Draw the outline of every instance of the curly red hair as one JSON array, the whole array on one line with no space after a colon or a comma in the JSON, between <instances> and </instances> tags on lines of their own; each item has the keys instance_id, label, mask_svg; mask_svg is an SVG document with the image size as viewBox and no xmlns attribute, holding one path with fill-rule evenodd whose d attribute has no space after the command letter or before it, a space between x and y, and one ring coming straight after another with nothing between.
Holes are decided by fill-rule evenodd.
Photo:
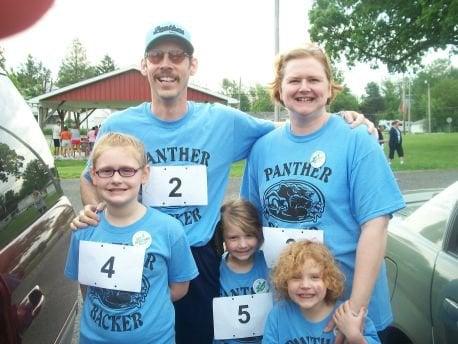
<instances>
[{"instance_id":1,"label":"curly red hair","mask_svg":"<svg viewBox=\"0 0 458 344\"><path fill-rule=\"evenodd\" d=\"M287 246L280 256L278 262L274 268L272 274L272 283L276 290L278 298L283 299L290 299L288 292L288 283L294 276L301 275L303 270L304 265L307 260L312 260L322 269L322 277L327 289L326 295L324 299L326 303L335 303L338 298L343 292L345 279L336 262L332 254L326 246L320 243L306 240L293 243Z\"/></svg>"}]
</instances>

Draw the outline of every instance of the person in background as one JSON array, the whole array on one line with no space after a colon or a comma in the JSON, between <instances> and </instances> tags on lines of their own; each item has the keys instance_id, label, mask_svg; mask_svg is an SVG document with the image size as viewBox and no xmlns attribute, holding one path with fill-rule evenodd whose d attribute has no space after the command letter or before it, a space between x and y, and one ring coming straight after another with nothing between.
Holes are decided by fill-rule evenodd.
<instances>
[{"instance_id":1,"label":"person in background","mask_svg":"<svg viewBox=\"0 0 458 344\"><path fill-rule=\"evenodd\" d=\"M383 152L385 140L384 139L383 132L385 128L383 125L378 125L377 128L378 137L378 141Z\"/></svg>"},{"instance_id":2,"label":"person in background","mask_svg":"<svg viewBox=\"0 0 458 344\"><path fill-rule=\"evenodd\" d=\"M60 159L61 152L61 148L60 150L61 144L60 138L61 128L61 122L58 120L54 125L52 128L52 134L54 150L54 157L58 159L59 157Z\"/></svg>"},{"instance_id":3,"label":"person in background","mask_svg":"<svg viewBox=\"0 0 458 344\"><path fill-rule=\"evenodd\" d=\"M81 157L81 137L80 130L76 127L71 129L71 135L72 133L71 142L72 155L75 159L77 157L77 153L78 153L78 157Z\"/></svg>"},{"instance_id":4,"label":"person in background","mask_svg":"<svg viewBox=\"0 0 458 344\"><path fill-rule=\"evenodd\" d=\"M275 66L275 78L270 87L275 101L286 107L289 113L290 121L258 140L254 146L247 161L243 179L241 196L254 204L262 218L263 225L279 235L287 228L322 234L324 243L332 252L346 278L346 283L343 298L348 301L355 314L363 307L367 307L371 318L381 337L386 336L386 329L393 320L391 309L385 265L383 261L387 236L387 225L392 214L405 206L403 197L377 141L361 127L351 130L342 118L328 112L327 106L342 87L334 83L329 60L323 50L311 42L304 47L290 50L278 56ZM269 243L267 235L264 242Z\"/></svg>"},{"instance_id":5,"label":"person in background","mask_svg":"<svg viewBox=\"0 0 458 344\"><path fill-rule=\"evenodd\" d=\"M240 199L225 202L221 208L221 218L217 234L217 242L224 243L226 250L222 257L220 265L220 297L230 297L244 295L252 295L262 293L266 293L270 291L269 280L269 273L263 253L259 249L263 242L263 235L262 228L257 210L250 202ZM223 340L215 340L214 344L251 343L261 343L262 336L254 337ZM213 317L217 317L216 313Z\"/></svg>"},{"instance_id":6,"label":"person in background","mask_svg":"<svg viewBox=\"0 0 458 344\"><path fill-rule=\"evenodd\" d=\"M143 145L136 139L128 135L111 132L100 139L94 149L92 156L92 180L100 196L105 202L107 206L100 216L100 223L97 229L93 227L73 232L65 268L65 275L72 280L80 280L80 274L89 267L80 264L82 251L81 246L87 242L116 243L121 252L111 251L111 259L100 269L100 273L110 273L119 275L118 280L138 278L139 292L119 290L116 286L112 288L81 285L84 300L80 326L80 343L142 343L169 344L175 342L174 311L172 302L182 298L188 291L189 281L196 277L198 272L189 247L183 227L179 221L139 202L138 193L141 185L147 182L149 175L149 169ZM122 251L121 245L133 246L142 251L142 258L139 262L141 274L134 276L129 269L124 269L117 263Z\"/></svg>"},{"instance_id":7,"label":"person in background","mask_svg":"<svg viewBox=\"0 0 458 344\"><path fill-rule=\"evenodd\" d=\"M71 139L72 135L67 126L65 126L60 134L61 142L61 153L64 158L70 158L71 156Z\"/></svg>"},{"instance_id":8,"label":"person in background","mask_svg":"<svg viewBox=\"0 0 458 344\"><path fill-rule=\"evenodd\" d=\"M391 127L389 133L389 155L390 165L394 158L394 153L397 152L398 156L400 159L400 164L404 164L404 153L402 144L403 140L401 130L399 129L400 125L400 121L398 120L394 120L391 125Z\"/></svg>"},{"instance_id":9,"label":"person in background","mask_svg":"<svg viewBox=\"0 0 458 344\"><path fill-rule=\"evenodd\" d=\"M89 155L91 153L95 143L97 135L98 129L98 127L97 126L93 126L87 133L88 145L88 151Z\"/></svg>"},{"instance_id":10,"label":"person in background","mask_svg":"<svg viewBox=\"0 0 458 344\"><path fill-rule=\"evenodd\" d=\"M276 291L276 295L280 300L271 311L266 322L262 344L299 343L334 343L336 338L335 331L325 331L326 326L332 317L337 325L337 330L343 334L348 344L380 343L376 330L370 318L365 316L366 310L363 306L356 312L352 311L348 301L343 303L337 301L344 289L344 276L338 267L331 253L323 244L310 241L299 241L289 245L282 253L272 273L272 283Z\"/></svg>"}]
</instances>

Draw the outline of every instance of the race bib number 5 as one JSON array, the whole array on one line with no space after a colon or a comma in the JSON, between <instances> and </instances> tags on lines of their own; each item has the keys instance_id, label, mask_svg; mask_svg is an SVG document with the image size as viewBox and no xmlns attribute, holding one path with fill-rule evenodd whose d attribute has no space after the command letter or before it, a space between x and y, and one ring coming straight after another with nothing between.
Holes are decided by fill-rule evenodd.
<instances>
[{"instance_id":1,"label":"race bib number 5","mask_svg":"<svg viewBox=\"0 0 458 344\"><path fill-rule=\"evenodd\" d=\"M207 169L205 165L188 165L186 166L152 166L150 170L150 176L148 184L143 188L142 201L145 205L158 207L169 206L200 206L208 204L207 185Z\"/></svg>"},{"instance_id":2,"label":"race bib number 5","mask_svg":"<svg viewBox=\"0 0 458 344\"><path fill-rule=\"evenodd\" d=\"M108 289L119 290L134 292L140 292L141 288L142 274L144 262L145 249L137 246L122 245L87 241L80 241L79 253L78 276L78 281L82 284Z\"/></svg>"},{"instance_id":3,"label":"race bib number 5","mask_svg":"<svg viewBox=\"0 0 458 344\"><path fill-rule=\"evenodd\" d=\"M271 293L258 293L260 294L213 298L214 335L214 339L233 339L240 338L255 337L263 335L264 326L269 312L272 308L273 302Z\"/></svg>"}]
</instances>

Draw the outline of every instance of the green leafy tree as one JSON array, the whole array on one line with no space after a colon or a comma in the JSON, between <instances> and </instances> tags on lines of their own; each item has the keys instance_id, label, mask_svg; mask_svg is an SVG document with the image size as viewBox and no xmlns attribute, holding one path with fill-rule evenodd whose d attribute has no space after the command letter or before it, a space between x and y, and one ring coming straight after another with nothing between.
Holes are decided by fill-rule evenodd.
<instances>
[{"instance_id":1,"label":"green leafy tree","mask_svg":"<svg viewBox=\"0 0 458 344\"><path fill-rule=\"evenodd\" d=\"M365 94L362 98L362 102L360 106L361 111L365 114L370 115L375 115L381 113L385 108L384 104L384 100L380 93L380 90L378 84L374 82L369 82L366 86L365 90Z\"/></svg>"},{"instance_id":2,"label":"green leafy tree","mask_svg":"<svg viewBox=\"0 0 458 344\"><path fill-rule=\"evenodd\" d=\"M10 149L8 145L0 142L0 182L6 183L10 175L18 178L21 174L21 169L23 166L24 157L18 154L14 151Z\"/></svg>"},{"instance_id":3,"label":"green leafy tree","mask_svg":"<svg viewBox=\"0 0 458 344\"><path fill-rule=\"evenodd\" d=\"M401 103L401 95L399 90L400 86L394 83L390 80L385 80L382 84L382 94L384 101L385 108L382 115L384 119L394 119L399 117L399 110Z\"/></svg>"},{"instance_id":4,"label":"green leafy tree","mask_svg":"<svg viewBox=\"0 0 458 344\"><path fill-rule=\"evenodd\" d=\"M453 67L450 61L445 59L437 59L420 72L416 74L412 81L411 91L412 97L412 120L419 120L427 118L428 99L427 93L429 84L431 99L431 110L432 126L434 130L435 123L442 124L437 121L434 120L437 115L441 116L442 114L447 117L447 113L453 118L456 103L452 100L456 95L455 83L458 78L458 69Z\"/></svg>"},{"instance_id":5,"label":"green leafy tree","mask_svg":"<svg viewBox=\"0 0 458 344\"><path fill-rule=\"evenodd\" d=\"M270 94L266 88L260 84L256 84L255 86L250 88L249 92L251 99L251 112L270 112L274 111L274 105L271 99Z\"/></svg>"},{"instance_id":6,"label":"green leafy tree","mask_svg":"<svg viewBox=\"0 0 458 344\"><path fill-rule=\"evenodd\" d=\"M353 64L357 61L375 63L379 61L386 64L390 71L405 71L408 66L414 66L420 64L422 57L430 48L443 49L449 46L455 51L458 43L458 2L454 0L445 0L391 1L330 0L316 0L309 14L311 26L310 35L313 40L324 44L327 52L332 58L346 57L348 63Z\"/></svg>"},{"instance_id":7,"label":"green leafy tree","mask_svg":"<svg viewBox=\"0 0 458 344\"><path fill-rule=\"evenodd\" d=\"M451 128L455 128L458 127L458 78L445 78L437 82L431 90L432 107L431 112L432 122L432 126L435 131L448 131L449 126L446 121L448 117L452 118Z\"/></svg>"},{"instance_id":8,"label":"green leafy tree","mask_svg":"<svg viewBox=\"0 0 458 344\"><path fill-rule=\"evenodd\" d=\"M50 178L49 173L47 166L44 166L42 162L36 159L29 161L22 176L23 182L21 189L19 193L22 196L29 194L34 190L39 190L44 188L49 181Z\"/></svg>"},{"instance_id":9,"label":"green leafy tree","mask_svg":"<svg viewBox=\"0 0 458 344\"><path fill-rule=\"evenodd\" d=\"M44 66L42 62L37 60L29 53L25 62L26 63L21 64L18 71L11 71L10 77L15 85L26 99L29 99L45 93L51 89L52 85L51 71Z\"/></svg>"},{"instance_id":10,"label":"green leafy tree","mask_svg":"<svg viewBox=\"0 0 458 344\"><path fill-rule=\"evenodd\" d=\"M222 82L222 93L227 96L236 99L240 102L239 106L240 110L247 112L250 111L250 101L246 93L240 83L235 81L224 78Z\"/></svg>"},{"instance_id":11,"label":"green leafy tree","mask_svg":"<svg viewBox=\"0 0 458 344\"><path fill-rule=\"evenodd\" d=\"M74 39L72 43L68 53L62 62L58 74L57 86L62 87L87 79L96 75L96 69L89 64L87 57L86 50L82 44L78 39Z\"/></svg>"},{"instance_id":12,"label":"green leafy tree","mask_svg":"<svg viewBox=\"0 0 458 344\"><path fill-rule=\"evenodd\" d=\"M335 99L331 102L330 107L330 111L333 112L337 112L345 110L357 110L359 107L359 103L357 98L350 92L349 88L345 86L343 90L339 93L337 95Z\"/></svg>"},{"instance_id":13,"label":"green leafy tree","mask_svg":"<svg viewBox=\"0 0 458 344\"><path fill-rule=\"evenodd\" d=\"M105 74L106 73L116 70L117 67L116 66L113 59L108 55L106 54L99 63L96 67L96 71L97 75Z\"/></svg>"}]
</instances>

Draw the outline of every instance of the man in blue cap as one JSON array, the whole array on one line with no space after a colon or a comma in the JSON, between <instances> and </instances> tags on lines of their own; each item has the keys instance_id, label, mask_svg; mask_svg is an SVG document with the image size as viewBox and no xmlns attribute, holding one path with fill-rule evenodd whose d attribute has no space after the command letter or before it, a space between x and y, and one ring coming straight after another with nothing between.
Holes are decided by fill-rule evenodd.
<instances>
[{"instance_id":1,"label":"man in blue cap","mask_svg":"<svg viewBox=\"0 0 458 344\"><path fill-rule=\"evenodd\" d=\"M219 104L206 104L187 101L187 89L189 78L196 73L197 65L190 34L184 27L176 23L166 22L153 27L146 36L144 56L141 62L141 72L149 81L152 101L113 114L103 124L99 133L99 137L108 132L123 132L139 138L145 145L151 170L150 183L143 188L142 200L145 205L152 206L176 218L183 224L194 257L199 270L199 276L191 281L188 294L175 304L176 318L176 343L213 343L212 299L219 294L219 269L220 257L217 253L214 239L215 229L220 217L220 209L228 181L229 170L233 162L246 158L252 146L257 139L274 129L273 122L256 119L236 109ZM99 199L85 172L81 178L81 196L85 208L73 222L73 228L97 224L98 218L95 212Z\"/></svg>"}]
</instances>

